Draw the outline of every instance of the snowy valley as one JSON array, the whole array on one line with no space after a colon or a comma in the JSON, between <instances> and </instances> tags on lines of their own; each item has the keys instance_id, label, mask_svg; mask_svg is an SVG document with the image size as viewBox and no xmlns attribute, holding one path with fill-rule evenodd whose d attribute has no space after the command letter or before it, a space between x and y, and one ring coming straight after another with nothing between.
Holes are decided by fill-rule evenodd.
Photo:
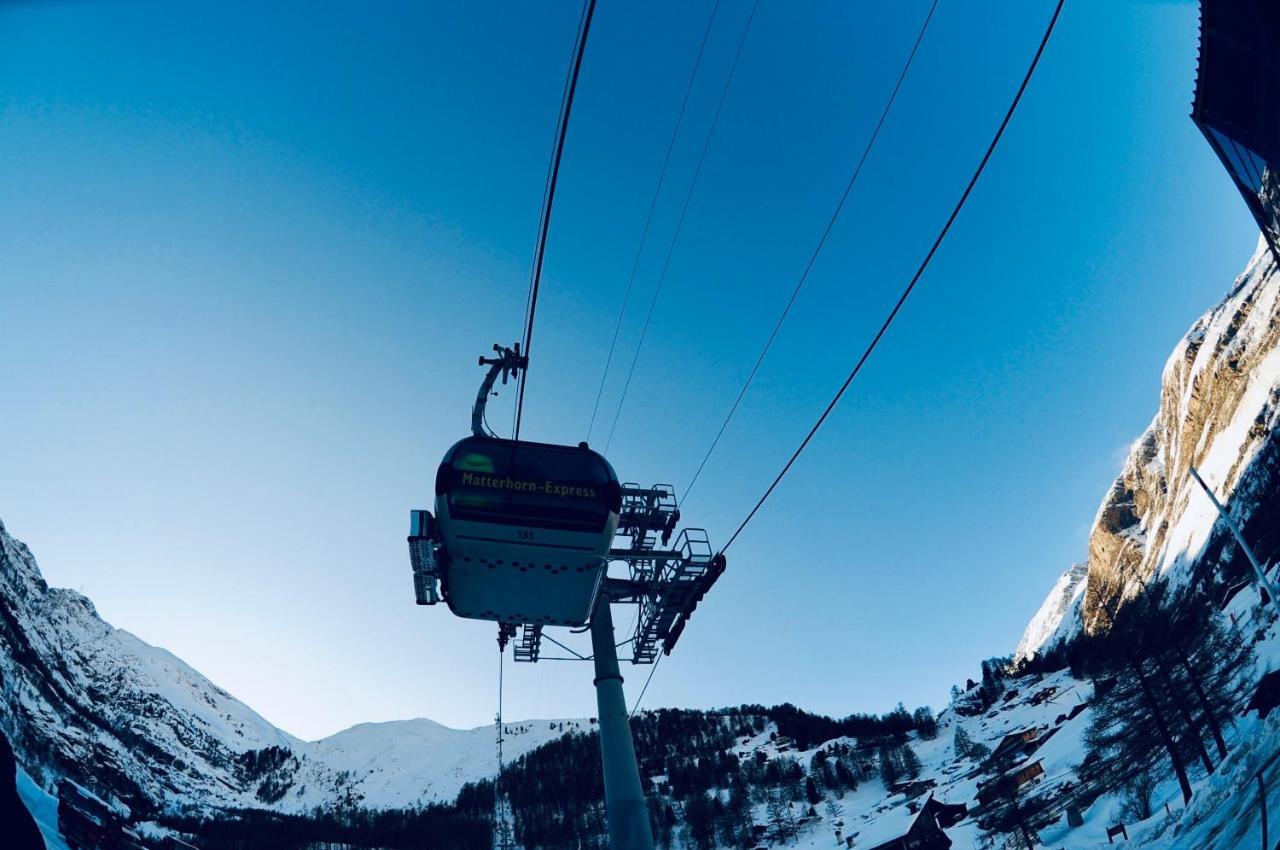
<instances>
[{"instance_id":1,"label":"snowy valley","mask_svg":"<svg viewBox=\"0 0 1280 850\"><path fill-rule=\"evenodd\" d=\"M1280 558L1280 279L1261 248L1222 302L1196 321L1165 366L1158 412L1104 498L1091 531L1087 559L1061 575L1009 658L974 665L975 676L941 712L897 710L879 717L822 718L789 706L645 712L633 720L642 772L650 784L652 819L661 844L673 847L844 846L867 850L897 846L955 847L1099 847L1120 824L1130 846L1227 849L1263 846L1256 779L1280 816L1280 715L1254 685L1280 671L1280 625L1252 582L1247 560L1187 471L1196 465L1269 565ZM455 731L425 719L357 726L319 741L305 742L284 733L176 657L104 622L84 596L45 585L32 553L0 524L0 729L16 753L19 791L55 846L91 846L90 839L56 835L61 822L87 816L113 837L98 846L303 847L325 842L374 847L490 847L495 759L492 727ZM1205 610L1230 640L1253 650L1240 669L1249 686L1223 724L1223 754L1204 741L1205 764L1188 757L1189 803L1163 757L1153 757L1140 788L1130 770L1089 760L1106 691L1125 692L1124 672L1098 672L1117 657L1106 636L1129 604L1157 585L1198 594L1177 599ZM511 801L518 843L528 847L604 847L593 719L535 720L508 724L503 788ZM1175 737L1179 751L1207 734L1208 704L1160 695L1154 713L1183 712Z\"/></svg>"}]
</instances>

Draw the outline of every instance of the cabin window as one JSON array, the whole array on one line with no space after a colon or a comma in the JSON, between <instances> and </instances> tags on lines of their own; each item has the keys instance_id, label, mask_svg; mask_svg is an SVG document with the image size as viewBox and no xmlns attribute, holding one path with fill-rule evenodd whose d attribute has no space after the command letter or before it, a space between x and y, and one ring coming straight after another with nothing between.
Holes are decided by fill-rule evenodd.
<instances>
[{"instance_id":1,"label":"cabin window","mask_svg":"<svg viewBox=\"0 0 1280 850\"><path fill-rule=\"evenodd\" d=\"M592 453L550 446L491 442L477 443L463 442L442 469L442 492L446 492L451 514L459 519L594 533L604 529L617 489L605 464Z\"/></svg>"}]
</instances>

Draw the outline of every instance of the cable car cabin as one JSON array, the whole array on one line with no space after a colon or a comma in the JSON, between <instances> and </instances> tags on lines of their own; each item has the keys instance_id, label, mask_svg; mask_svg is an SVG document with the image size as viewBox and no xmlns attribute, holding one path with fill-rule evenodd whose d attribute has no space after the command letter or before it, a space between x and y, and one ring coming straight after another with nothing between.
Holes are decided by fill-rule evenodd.
<instances>
[{"instance_id":1,"label":"cable car cabin","mask_svg":"<svg viewBox=\"0 0 1280 850\"><path fill-rule=\"evenodd\" d=\"M576 626L587 623L606 572L607 556L619 518L621 491L615 472L605 458L591 449L473 436L460 441L450 450L439 467L436 484L436 512L444 558L444 595L452 612L461 617L508 622Z\"/></svg>"}]
</instances>

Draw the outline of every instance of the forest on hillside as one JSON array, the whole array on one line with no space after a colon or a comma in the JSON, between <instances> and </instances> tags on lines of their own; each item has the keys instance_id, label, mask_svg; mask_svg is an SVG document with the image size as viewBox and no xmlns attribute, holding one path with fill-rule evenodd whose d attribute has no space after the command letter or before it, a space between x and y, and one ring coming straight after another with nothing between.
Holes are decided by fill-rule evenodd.
<instances>
[{"instance_id":1,"label":"forest on hillside","mask_svg":"<svg viewBox=\"0 0 1280 850\"><path fill-rule=\"evenodd\" d=\"M891 779L910 778L920 767L907 742L910 732L929 737L938 734L933 712L924 707L912 712L901 706L884 715L858 714L836 719L785 704L772 707L750 705L712 711L664 709L640 713L630 720L643 775L654 779L650 792L651 821L659 847L754 847L761 828L785 835L795 832L828 792L840 793L886 771ZM406 810L371 812L357 808L295 817L251 809L208 819L182 818L168 820L165 825L195 838L203 850L256 850L260 848L301 848L324 844L416 850L489 850L493 841L495 784L487 781L467 785L453 802ZM570 729L563 736L513 761L504 771L499 785L510 803L517 844L549 850L607 847L597 733ZM809 764L801 764L791 752L742 758L730 753L735 744L768 731L773 740L790 742L774 749L803 750L831 741ZM770 824L755 824L750 809L763 802L768 807Z\"/></svg>"}]
</instances>

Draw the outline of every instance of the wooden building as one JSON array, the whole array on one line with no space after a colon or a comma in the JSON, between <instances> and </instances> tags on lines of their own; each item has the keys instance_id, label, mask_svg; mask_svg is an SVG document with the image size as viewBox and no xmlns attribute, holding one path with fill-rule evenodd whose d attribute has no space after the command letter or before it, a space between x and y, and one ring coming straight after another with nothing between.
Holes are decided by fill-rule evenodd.
<instances>
[{"instance_id":1,"label":"wooden building","mask_svg":"<svg viewBox=\"0 0 1280 850\"><path fill-rule=\"evenodd\" d=\"M1019 766L1011 771L979 784L977 794L978 804L985 805L996 799L1000 793L1002 780L1012 780L1014 791L1019 791L1025 787L1041 779L1045 773L1041 759L1030 763Z\"/></svg>"},{"instance_id":2,"label":"wooden building","mask_svg":"<svg viewBox=\"0 0 1280 850\"><path fill-rule=\"evenodd\" d=\"M931 795L918 811L912 812L904 807L898 807L873 821L855 834L855 846L864 850L948 850L953 846L942 825L952 826L968 814L965 805L951 805L943 803Z\"/></svg>"},{"instance_id":3,"label":"wooden building","mask_svg":"<svg viewBox=\"0 0 1280 850\"><path fill-rule=\"evenodd\" d=\"M1026 751L1032 746L1039 736L1039 727L1030 727L1019 731L1008 734L1000 741L991 755L991 759L996 761L1019 752Z\"/></svg>"}]
</instances>

